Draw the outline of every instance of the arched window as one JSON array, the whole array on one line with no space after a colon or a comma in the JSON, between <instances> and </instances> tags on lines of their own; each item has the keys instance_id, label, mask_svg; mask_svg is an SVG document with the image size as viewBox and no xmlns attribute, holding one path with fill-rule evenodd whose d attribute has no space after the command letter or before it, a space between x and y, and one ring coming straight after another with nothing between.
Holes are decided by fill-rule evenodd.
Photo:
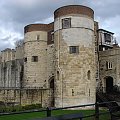
<instances>
[{"instance_id":1,"label":"arched window","mask_svg":"<svg viewBox=\"0 0 120 120\"><path fill-rule=\"evenodd\" d=\"M53 78L50 82L50 88L54 89L54 80Z\"/></svg>"},{"instance_id":2,"label":"arched window","mask_svg":"<svg viewBox=\"0 0 120 120\"><path fill-rule=\"evenodd\" d=\"M87 75L88 80L92 79L91 78L91 74L90 70L88 70Z\"/></svg>"}]
</instances>

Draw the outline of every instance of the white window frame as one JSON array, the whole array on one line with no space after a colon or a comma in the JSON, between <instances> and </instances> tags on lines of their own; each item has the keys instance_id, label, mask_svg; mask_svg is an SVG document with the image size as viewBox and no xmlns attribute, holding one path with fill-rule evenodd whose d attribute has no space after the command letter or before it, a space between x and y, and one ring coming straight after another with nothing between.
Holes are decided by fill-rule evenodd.
<instances>
[{"instance_id":1,"label":"white window frame","mask_svg":"<svg viewBox=\"0 0 120 120\"><path fill-rule=\"evenodd\" d=\"M106 61L106 69L109 70L113 69L113 67L112 62Z\"/></svg>"}]
</instances>

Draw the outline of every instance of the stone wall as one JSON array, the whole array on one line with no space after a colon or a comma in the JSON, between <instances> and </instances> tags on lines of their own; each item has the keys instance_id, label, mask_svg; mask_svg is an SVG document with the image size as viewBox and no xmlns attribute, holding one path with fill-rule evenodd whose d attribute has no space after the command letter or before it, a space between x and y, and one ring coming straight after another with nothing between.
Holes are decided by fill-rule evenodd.
<instances>
[{"instance_id":1,"label":"stone wall","mask_svg":"<svg viewBox=\"0 0 120 120\"><path fill-rule=\"evenodd\" d=\"M16 49L15 55L15 59L19 59L17 60L25 58L24 57L24 45L20 46L16 47L15 51Z\"/></svg>"},{"instance_id":2,"label":"stone wall","mask_svg":"<svg viewBox=\"0 0 120 120\"><path fill-rule=\"evenodd\" d=\"M95 49L94 28L94 23L93 19L92 19L87 16L73 14L69 15L59 17L61 18L56 18L55 21L54 31L55 31L54 35L55 39L56 60L55 69L56 74L55 75L55 106L57 107L61 107L73 105L77 105L90 103L94 103L95 101L95 92L96 87L95 74ZM71 18L71 27L66 29L62 29L62 22L60 21L65 18ZM69 51L69 46L79 46L79 53L77 54L70 54ZM90 78L88 78L88 70L90 73Z\"/></svg>"},{"instance_id":3,"label":"stone wall","mask_svg":"<svg viewBox=\"0 0 120 120\"><path fill-rule=\"evenodd\" d=\"M15 50L14 49L10 49L8 48L2 51L1 52L1 62L5 62L13 60L15 60Z\"/></svg>"},{"instance_id":4,"label":"stone wall","mask_svg":"<svg viewBox=\"0 0 120 120\"><path fill-rule=\"evenodd\" d=\"M32 31L34 32L29 32L25 34L25 42L24 49L25 55L24 53L24 58L28 59L26 60L28 61L24 62L24 86L27 87L39 87L44 88L48 87L46 85L47 77L46 72L47 74L47 32L45 31ZM38 57L38 61L34 62L33 60L32 62L32 56L36 56ZM37 40L37 35L39 35L39 40Z\"/></svg>"},{"instance_id":5,"label":"stone wall","mask_svg":"<svg viewBox=\"0 0 120 120\"><path fill-rule=\"evenodd\" d=\"M100 64L100 78L102 86L102 87L106 87L106 78L108 77L112 77L113 79L113 85L117 85L120 86L120 48L116 48L116 49L107 50L105 51L101 51L99 52ZM107 62L111 64L112 64L112 67L111 68L107 68L106 63Z\"/></svg>"},{"instance_id":6,"label":"stone wall","mask_svg":"<svg viewBox=\"0 0 120 120\"><path fill-rule=\"evenodd\" d=\"M20 105L25 106L23 105L37 104L41 104L43 108L44 107L49 106L48 98L47 100L46 97L47 99L49 95L49 91L45 90L35 89L14 89L8 88L10 89L4 89L0 90L0 101L4 102L6 105Z\"/></svg>"},{"instance_id":7,"label":"stone wall","mask_svg":"<svg viewBox=\"0 0 120 120\"><path fill-rule=\"evenodd\" d=\"M13 60L9 61L0 63L0 101L3 101L5 103L13 103L11 102L18 104L20 103L19 98L20 100L20 94L19 90L22 86L23 78L23 60Z\"/></svg>"},{"instance_id":8,"label":"stone wall","mask_svg":"<svg viewBox=\"0 0 120 120\"><path fill-rule=\"evenodd\" d=\"M12 88L16 87L20 87L20 78L21 80L20 75L22 71L23 61L21 60L13 60L11 61L5 62L0 64L0 87L4 87L9 88L7 87L11 88L14 87Z\"/></svg>"},{"instance_id":9,"label":"stone wall","mask_svg":"<svg viewBox=\"0 0 120 120\"><path fill-rule=\"evenodd\" d=\"M99 35L98 36L99 23L95 21L94 22L94 28L95 42L95 56L96 70L96 87L100 86L99 83L100 85L99 74L99 58L98 56L99 52L98 54L99 50L99 41L98 43Z\"/></svg>"},{"instance_id":10,"label":"stone wall","mask_svg":"<svg viewBox=\"0 0 120 120\"><path fill-rule=\"evenodd\" d=\"M55 49L54 44L50 44L52 45L48 45L47 50L47 80L49 80L54 76L55 72Z\"/></svg>"}]
</instances>

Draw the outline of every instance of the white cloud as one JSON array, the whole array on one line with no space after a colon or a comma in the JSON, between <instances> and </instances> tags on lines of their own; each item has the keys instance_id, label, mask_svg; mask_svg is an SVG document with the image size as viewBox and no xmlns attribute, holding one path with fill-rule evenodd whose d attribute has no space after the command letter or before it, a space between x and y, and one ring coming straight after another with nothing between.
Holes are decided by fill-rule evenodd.
<instances>
[{"instance_id":1,"label":"white cloud","mask_svg":"<svg viewBox=\"0 0 120 120\"><path fill-rule=\"evenodd\" d=\"M13 0L9 1L12 6L14 6L26 8L32 8L34 6L38 5L38 3L42 0Z\"/></svg>"},{"instance_id":2,"label":"white cloud","mask_svg":"<svg viewBox=\"0 0 120 120\"><path fill-rule=\"evenodd\" d=\"M1 44L0 47L2 47L3 49L2 45L3 43L3 46L7 47L8 49L8 47L13 48L15 47L14 43L18 40L23 38L20 33L17 33L13 31L11 31L8 29L9 30L2 28L0 31L1 35L0 33L0 40ZM1 51L1 48L0 49Z\"/></svg>"},{"instance_id":3,"label":"white cloud","mask_svg":"<svg viewBox=\"0 0 120 120\"><path fill-rule=\"evenodd\" d=\"M48 24L54 21L54 17L52 16L48 18L41 21L37 21L34 23L39 23Z\"/></svg>"}]
</instances>

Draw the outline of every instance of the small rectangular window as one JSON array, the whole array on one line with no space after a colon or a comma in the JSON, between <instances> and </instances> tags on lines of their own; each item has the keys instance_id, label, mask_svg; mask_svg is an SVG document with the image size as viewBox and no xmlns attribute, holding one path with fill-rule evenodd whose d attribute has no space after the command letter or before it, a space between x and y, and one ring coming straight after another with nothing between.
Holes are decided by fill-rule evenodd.
<instances>
[{"instance_id":1,"label":"small rectangular window","mask_svg":"<svg viewBox=\"0 0 120 120\"><path fill-rule=\"evenodd\" d=\"M36 40L40 40L40 35L37 35L36 38Z\"/></svg>"},{"instance_id":2,"label":"small rectangular window","mask_svg":"<svg viewBox=\"0 0 120 120\"><path fill-rule=\"evenodd\" d=\"M107 33L104 33L105 42L111 42L111 35Z\"/></svg>"},{"instance_id":3,"label":"small rectangular window","mask_svg":"<svg viewBox=\"0 0 120 120\"><path fill-rule=\"evenodd\" d=\"M51 32L51 41L54 41L54 32Z\"/></svg>"},{"instance_id":4,"label":"small rectangular window","mask_svg":"<svg viewBox=\"0 0 120 120\"><path fill-rule=\"evenodd\" d=\"M71 26L71 18L64 18L66 19L62 19L62 27L63 29L68 28L72 27Z\"/></svg>"},{"instance_id":5,"label":"small rectangular window","mask_svg":"<svg viewBox=\"0 0 120 120\"><path fill-rule=\"evenodd\" d=\"M79 46L70 46L69 48L69 52L70 54L79 53Z\"/></svg>"},{"instance_id":6,"label":"small rectangular window","mask_svg":"<svg viewBox=\"0 0 120 120\"><path fill-rule=\"evenodd\" d=\"M32 62L38 62L38 56L32 56Z\"/></svg>"},{"instance_id":7,"label":"small rectangular window","mask_svg":"<svg viewBox=\"0 0 120 120\"><path fill-rule=\"evenodd\" d=\"M112 62L110 62L106 61L106 69L108 70L112 69L113 65L112 67Z\"/></svg>"}]
</instances>

